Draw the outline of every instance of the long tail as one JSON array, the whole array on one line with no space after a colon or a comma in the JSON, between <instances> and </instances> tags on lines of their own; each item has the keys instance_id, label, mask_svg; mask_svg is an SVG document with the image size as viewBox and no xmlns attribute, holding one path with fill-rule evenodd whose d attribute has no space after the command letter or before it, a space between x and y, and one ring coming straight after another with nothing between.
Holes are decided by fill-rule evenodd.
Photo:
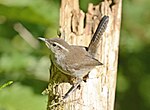
<instances>
[{"instance_id":1,"label":"long tail","mask_svg":"<svg viewBox=\"0 0 150 110\"><path fill-rule=\"evenodd\" d=\"M101 20L97 28L95 33L94 34L88 47L88 51L93 57L95 55L97 48L98 45L101 37L105 31L109 20L109 16L107 16L105 15Z\"/></svg>"}]
</instances>

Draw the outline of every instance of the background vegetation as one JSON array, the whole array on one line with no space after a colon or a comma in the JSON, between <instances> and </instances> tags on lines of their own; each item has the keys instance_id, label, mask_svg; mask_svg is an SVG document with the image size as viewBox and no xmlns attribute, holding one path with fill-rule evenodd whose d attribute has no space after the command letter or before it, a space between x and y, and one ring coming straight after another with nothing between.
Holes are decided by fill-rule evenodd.
<instances>
[{"instance_id":1,"label":"background vegetation","mask_svg":"<svg viewBox=\"0 0 150 110\"><path fill-rule=\"evenodd\" d=\"M14 81L14 83L0 90L0 110L46 110L47 97L40 94L45 89L47 85L48 75L49 61L48 57L49 53L47 48L42 44L37 41L37 36L55 37L57 32L59 21L59 14L60 0L0 0L0 85L1 85L9 81ZM149 68L150 62L150 23L149 21L150 17L149 8L150 0L123 0L123 6L122 23L120 45L119 61L118 78L117 86L116 105L116 110L150 110L150 72ZM95 4L99 2L99 0L80 0L80 5L83 10L86 11L89 1Z\"/></svg>"}]
</instances>

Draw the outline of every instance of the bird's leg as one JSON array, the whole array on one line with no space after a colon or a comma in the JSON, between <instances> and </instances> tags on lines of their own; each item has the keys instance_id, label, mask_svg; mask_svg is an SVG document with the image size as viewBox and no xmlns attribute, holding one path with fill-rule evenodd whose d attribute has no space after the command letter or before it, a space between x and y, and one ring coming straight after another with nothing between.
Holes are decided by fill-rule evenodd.
<instances>
[{"instance_id":1,"label":"bird's leg","mask_svg":"<svg viewBox=\"0 0 150 110\"><path fill-rule=\"evenodd\" d=\"M72 85L72 86L68 91L63 97L63 100L67 98L71 93L75 91L82 81L82 79L78 79L77 81L78 82Z\"/></svg>"}]
</instances>

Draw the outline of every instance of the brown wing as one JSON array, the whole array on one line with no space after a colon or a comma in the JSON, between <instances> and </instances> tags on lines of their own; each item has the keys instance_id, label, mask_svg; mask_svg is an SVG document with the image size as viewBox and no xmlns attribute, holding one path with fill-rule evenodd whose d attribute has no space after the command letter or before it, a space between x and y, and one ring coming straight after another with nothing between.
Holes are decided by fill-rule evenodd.
<instances>
[{"instance_id":1,"label":"brown wing","mask_svg":"<svg viewBox=\"0 0 150 110\"><path fill-rule=\"evenodd\" d=\"M67 56L68 58L67 59L69 60L65 63L68 63L66 64L70 66L68 67L76 70L79 69L88 68L92 68L99 65L101 65L103 64L96 59L91 56L86 50L82 48L77 46L73 46L73 50L70 52L72 53Z\"/></svg>"}]
</instances>

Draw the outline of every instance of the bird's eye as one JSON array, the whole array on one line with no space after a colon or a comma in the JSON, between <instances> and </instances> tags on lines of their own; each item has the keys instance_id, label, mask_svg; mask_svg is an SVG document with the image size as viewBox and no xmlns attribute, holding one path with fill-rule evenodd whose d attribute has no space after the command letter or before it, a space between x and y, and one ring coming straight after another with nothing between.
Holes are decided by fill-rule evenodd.
<instances>
[{"instance_id":1,"label":"bird's eye","mask_svg":"<svg viewBox=\"0 0 150 110\"><path fill-rule=\"evenodd\" d=\"M56 45L57 44L53 44L54 48Z\"/></svg>"}]
</instances>

